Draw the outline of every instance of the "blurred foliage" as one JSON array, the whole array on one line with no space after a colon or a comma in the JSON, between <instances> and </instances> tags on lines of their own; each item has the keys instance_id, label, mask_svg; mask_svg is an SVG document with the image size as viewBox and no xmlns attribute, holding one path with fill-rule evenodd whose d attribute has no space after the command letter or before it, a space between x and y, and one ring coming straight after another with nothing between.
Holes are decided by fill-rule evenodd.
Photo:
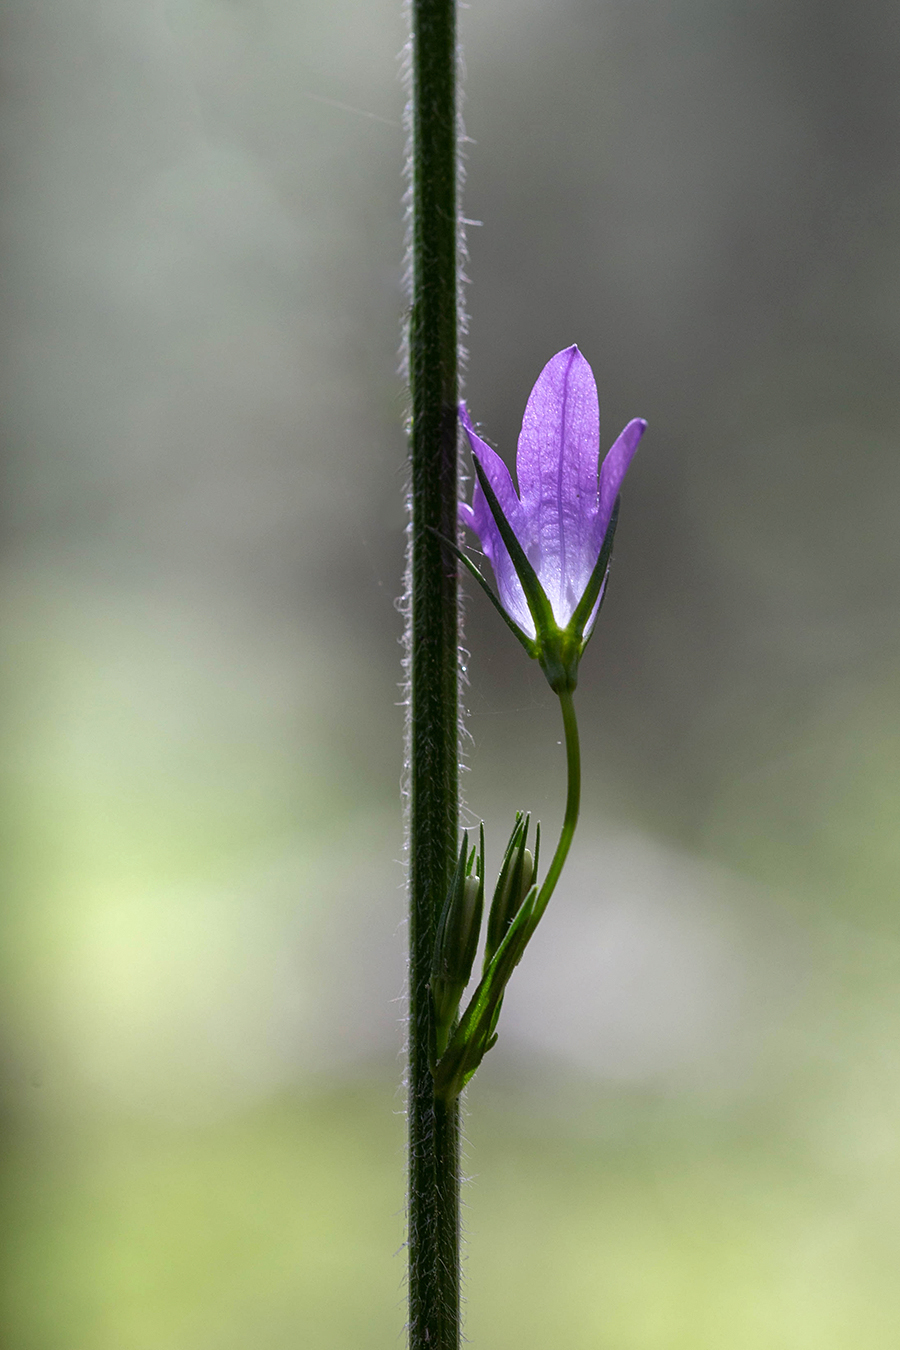
<instances>
[{"instance_id":1,"label":"blurred foliage","mask_svg":"<svg viewBox=\"0 0 900 1350\"><path fill-rule=\"evenodd\" d=\"M3 1343L13 1350L216 1350L396 1344L403 1327L401 1029L403 928L398 594L403 561L404 407L395 354L402 299L400 13L397 5L269 0L14 0L3 8L3 438L0 555L2 925ZM597 374L607 443L633 414L651 422L624 496L610 596L578 688L586 761L585 811L566 884L509 996L505 1028L469 1098L469 1337L496 1350L546 1341L594 1350L892 1350L897 1335L900 941L897 913L900 730L897 177L900 23L887 1L491 2L460 10L467 79L470 312L469 408L509 458L527 391L550 353L576 340ZM562 762L552 697L477 595L468 601L468 803L496 859L516 808L558 823Z\"/></svg>"}]
</instances>

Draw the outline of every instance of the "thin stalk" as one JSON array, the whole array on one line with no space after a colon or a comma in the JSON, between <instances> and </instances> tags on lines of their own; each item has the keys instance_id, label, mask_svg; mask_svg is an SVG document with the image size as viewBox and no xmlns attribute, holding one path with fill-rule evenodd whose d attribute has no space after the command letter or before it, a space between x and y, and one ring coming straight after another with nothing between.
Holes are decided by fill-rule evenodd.
<instances>
[{"instance_id":1,"label":"thin stalk","mask_svg":"<svg viewBox=\"0 0 900 1350\"><path fill-rule=\"evenodd\" d=\"M455 0L411 0L412 38L412 301L408 341L411 402L411 517L409 571L410 926L408 1088L409 1196L408 1200L409 1350L458 1350L460 1339L459 1190L460 1184L458 1104L436 1100L428 1053L434 1033L430 980L436 925L455 865L458 846L458 736L459 644L456 560L446 557L439 539L457 537L458 265L456 35Z\"/></svg>"},{"instance_id":2,"label":"thin stalk","mask_svg":"<svg viewBox=\"0 0 900 1350\"><path fill-rule=\"evenodd\" d=\"M534 905L531 925L532 929L543 915L561 873L572 842L579 816L581 787L580 744L572 690L565 690L559 693L563 721L567 761L567 795L564 819L558 843L545 879Z\"/></svg>"}]
</instances>

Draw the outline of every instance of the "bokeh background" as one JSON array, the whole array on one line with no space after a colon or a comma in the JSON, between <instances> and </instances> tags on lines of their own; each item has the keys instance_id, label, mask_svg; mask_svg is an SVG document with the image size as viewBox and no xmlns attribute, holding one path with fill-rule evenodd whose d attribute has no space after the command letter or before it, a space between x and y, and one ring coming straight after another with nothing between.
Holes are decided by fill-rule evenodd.
<instances>
[{"instance_id":1,"label":"bokeh background","mask_svg":"<svg viewBox=\"0 0 900 1350\"><path fill-rule=\"evenodd\" d=\"M4 4L2 614L2 1080L3 1344L11 1350L358 1350L402 1344L404 1263L401 1062L404 966L399 655L405 445L397 350L402 303L402 15L395 0L9 0ZM511 454L530 384L552 352L577 340L598 375L606 444L634 414L651 422L625 493L612 588L579 688L586 763L585 813L564 885L508 996L500 1040L468 1094L468 1337L487 1350L549 1345L585 1350L894 1350L900 1330L900 646L898 608L900 273L900 17L889 0L477 0L462 11L468 135L470 408L497 445ZM556 707L536 672L478 595L468 601L468 820L486 817L494 862L517 807L557 826L564 778Z\"/></svg>"}]
</instances>

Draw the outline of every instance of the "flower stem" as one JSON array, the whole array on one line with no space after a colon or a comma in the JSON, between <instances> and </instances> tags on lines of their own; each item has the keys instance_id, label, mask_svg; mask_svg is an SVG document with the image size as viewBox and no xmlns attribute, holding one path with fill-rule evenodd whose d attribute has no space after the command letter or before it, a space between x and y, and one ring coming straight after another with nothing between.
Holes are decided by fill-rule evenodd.
<instances>
[{"instance_id":1,"label":"flower stem","mask_svg":"<svg viewBox=\"0 0 900 1350\"><path fill-rule=\"evenodd\" d=\"M564 687L559 694L563 718L567 759L567 795L565 813L559 840L544 882L537 892L529 891L487 964L483 975L435 1069L435 1087L440 1097L449 1103L455 1100L497 1038L495 1030L507 984L546 909L567 858L579 816L581 783L579 738L572 689Z\"/></svg>"},{"instance_id":2,"label":"flower stem","mask_svg":"<svg viewBox=\"0 0 900 1350\"><path fill-rule=\"evenodd\" d=\"M411 402L411 519L409 565L409 804L410 910L408 1138L409 1350L458 1350L460 1337L459 1200L459 1104L437 1100L428 1056L434 1033L430 981L436 925L456 863L458 844L458 727L459 653L457 567L444 553L439 537L457 538L458 452L458 257L456 51L455 0L412 0L412 214L411 227L412 303L408 338Z\"/></svg>"},{"instance_id":3,"label":"flower stem","mask_svg":"<svg viewBox=\"0 0 900 1350\"><path fill-rule=\"evenodd\" d=\"M532 921L532 929L544 913L563 868L574 834L580 810L581 776L579 735L572 690L563 690L559 695L563 719L567 761L567 795L564 819L556 850L534 906Z\"/></svg>"}]
</instances>

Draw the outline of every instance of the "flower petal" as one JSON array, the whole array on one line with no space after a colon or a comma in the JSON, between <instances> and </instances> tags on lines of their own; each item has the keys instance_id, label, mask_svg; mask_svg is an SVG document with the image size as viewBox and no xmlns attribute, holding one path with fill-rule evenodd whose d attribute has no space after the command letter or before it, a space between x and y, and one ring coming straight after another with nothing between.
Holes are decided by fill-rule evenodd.
<instances>
[{"instance_id":1,"label":"flower petal","mask_svg":"<svg viewBox=\"0 0 900 1350\"><path fill-rule=\"evenodd\" d=\"M471 508L464 503L459 504L459 519L478 535L484 553L493 569L501 602L509 615L529 637L536 637L535 625L516 571L480 485L476 480ZM460 419L470 443L472 453L476 455L507 519L527 552L527 524L508 469L499 455L474 432L465 405L460 405Z\"/></svg>"},{"instance_id":2,"label":"flower petal","mask_svg":"<svg viewBox=\"0 0 900 1350\"><path fill-rule=\"evenodd\" d=\"M517 470L523 509L532 531L536 556L529 553L561 626L567 622L592 571L593 523L598 504L599 408L595 381L590 366L575 345L557 353L544 367L529 398L518 443Z\"/></svg>"},{"instance_id":3,"label":"flower petal","mask_svg":"<svg viewBox=\"0 0 900 1350\"><path fill-rule=\"evenodd\" d=\"M596 558L599 554L616 498L639 442L647 426L647 422L639 418L628 423L605 456L599 475L599 509L593 528L593 540Z\"/></svg>"}]
</instances>

